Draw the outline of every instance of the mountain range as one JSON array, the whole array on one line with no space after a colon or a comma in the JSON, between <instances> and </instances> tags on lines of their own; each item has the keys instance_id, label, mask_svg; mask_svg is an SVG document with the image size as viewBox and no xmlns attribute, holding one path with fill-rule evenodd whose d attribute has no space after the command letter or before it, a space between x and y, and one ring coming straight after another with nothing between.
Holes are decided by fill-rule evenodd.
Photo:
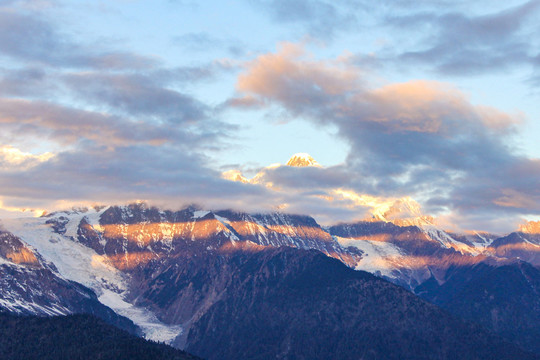
<instances>
[{"instance_id":1,"label":"mountain range","mask_svg":"<svg viewBox=\"0 0 540 360\"><path fill-rule=\"evenodd\" d=\"M33 218L2 219L0 234L0 310L17 315L45 317L87 313L135 335L168 344L208 359L401 359L494 358L507 359L540 357L540 223L531 222L506 235L479 233L457 234L437 227L431 217L422 214L419 205L410 198L397 199L374 210L372 216L366 220L323 227L311 216L276 213L255 214L230 210L210 211L192 206L176 211L158 209L140 202L124 206L100 206L56 212ZM303 154L292 158L289 166L318 166L312 158Z\"/></svg>"}]
</instances>

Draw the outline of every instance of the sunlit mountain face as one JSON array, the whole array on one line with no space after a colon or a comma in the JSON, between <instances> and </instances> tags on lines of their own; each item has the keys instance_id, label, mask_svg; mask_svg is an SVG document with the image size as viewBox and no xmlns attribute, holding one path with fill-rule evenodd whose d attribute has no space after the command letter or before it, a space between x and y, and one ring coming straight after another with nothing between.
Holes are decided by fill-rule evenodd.
<instances>
[{"instance_id":1,"label":"sunlit mountain face","mask_svg":"<svg viewBox=\"0 0 540 360\"><path fill-rule=\"evenodd\" d=\"M320 167L319 163L310 156L309 154L305 153L299 153L294 155L289 159L289 160L286 165L289 166L298 167L302 167L313 166Z\"/></svg>"}]
</instances>

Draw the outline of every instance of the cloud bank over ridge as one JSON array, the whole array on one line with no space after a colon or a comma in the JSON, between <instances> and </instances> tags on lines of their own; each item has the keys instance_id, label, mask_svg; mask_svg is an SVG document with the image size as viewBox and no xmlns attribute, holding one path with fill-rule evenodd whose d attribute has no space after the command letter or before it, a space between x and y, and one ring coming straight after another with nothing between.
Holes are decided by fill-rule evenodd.
<instances>
[{"instance_id":1,"label":"cloud bank over ridge","mask_svg":"<svg viewBox=\"0 0 540 360\"><path fill-rule=\"evenodd\" d=\"M172 208L195 202L209 208L234 208L251 211L285 211L309 214L324 223L368 217L372 202L411 197L421 203L425 211L459 227L486 230L510 230L521 218L540 214L540 160L525 153L519 144L528 113L499 110L498 106L476 103L458 82L463 78L518 71L534 90L539 63L534 19L540 9L540 1L514 1L504 6L485 0L472 5L463 1L398 1L374 3L362 1L247 1L234 5L254 17L266 43L257 43L247 16L237 24L242 31L203 30L188 22L186 27L168 35L165 50L156 30L146 39L157 39L145 52L136 47L137 23L146 19L141 3L141 14L134 14L115 3L100 8L91 4L73 5L55 1L21 1L0 1L0 193L1 209L56 208L81 203L111 203L145 200ZM335 141L348 144L347 160L338 165L301 168L255 164L258 181L237 182L223 178L223 164L235 163L234 159L216 161L232 147L242 146L241 130L250 127L257 133L257 121L270 122L275 112L287 120L315 129L335 129ZM59 16L71 11L94 11L104 16L119 9L127 10L118 16L132 25L133 38L91 38L72 24L78 20ZM209 16L197 7L169 3L163 8L171 13ZM177 52L185 62L172 63L166 56ZM404 70L403 78L386 78L386 74ZM344 47L351 39L359 41L355 48ZM412 69L420 69L421 76L407 76ZM204 58L205 51L223 54ZM279 137L267 142L280 147ZM221 8L223 18L234 15ZM319 144L331 151L332 144Z\"/></svg>"}]
</instances>

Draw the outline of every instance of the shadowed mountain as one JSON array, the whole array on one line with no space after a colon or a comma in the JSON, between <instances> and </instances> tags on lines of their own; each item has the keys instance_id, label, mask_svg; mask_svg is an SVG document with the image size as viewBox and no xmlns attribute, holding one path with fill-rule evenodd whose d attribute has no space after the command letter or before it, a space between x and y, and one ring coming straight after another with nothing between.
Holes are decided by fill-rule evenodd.
<instances>
[{"instance_id":1,"label":"shadowed mountain","mask_svg":"<svg viewBox=\"0 0 540 360\"><path fill-rule=\"evenodd\" d=\"M120 359L141 360L196 360L199 358L165 345L147 341L107 324L99 319L89 315L74 315L46 318L31 316L16 316L0 313L0 352L3 360L71 360L75 359L84 360L116 360Z\"/></svg>"},{"instance_id":2,"label":"shadowed mountain","mask_svg":"<svg viewBox=\"0 0 540 360\"><path fill-rule=\"evenodd\" d=\"M453 267L448 273L446 281L440 285L433 277L416 289L416 293L425 299L446 309L457 316L478 323L526 349L540 354L540 288L540 269L521 261L513 261L501 266L495 266L485 262L472 266Z\"/></svg>"},{"instance_id":3,"label":"shadowed mountain","mask_svg":"<svg viewBox=\"0 0 540 360\"><path fill-rule=\"evenodd\" d=\"M217 298L204 314L193 322L187 338L186 350L209 359L386 359L495 359L535 358L481 328L456 319L437 307L423 301L406 290L364 272L352 270L341 263L317 252L282 248L261 251L250 254L238 253L226 258L217 259L226 273L227 285L220 291L215 292ZM189 287L207 286L200 276L207 266L202 265L188 273L182 272L186 284L179 292Z\"/></svg>"}]
</instances>

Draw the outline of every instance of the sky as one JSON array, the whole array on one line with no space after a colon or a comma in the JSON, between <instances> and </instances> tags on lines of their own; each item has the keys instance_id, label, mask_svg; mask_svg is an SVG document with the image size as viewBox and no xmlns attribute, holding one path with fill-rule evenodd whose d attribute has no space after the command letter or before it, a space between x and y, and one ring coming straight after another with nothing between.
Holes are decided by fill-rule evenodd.
<instances>
[{"instance_id":1,"label":"sky","mask_svg":"<svg viewBox=\"0 0 540 360\"><path fill-rule=\"evenodd\" d=\"M510 232L522 221L540 218L540 110L538 104L540 79L540 1L340 0L134 1L0 0L0 216L13 216L23 210L49 211L87 204L118 204L141 200L173 210L193 203L208 209L230 208L247 211L280 211L313 215L322 224L359 220L368 217L379 206L407 196L419 203L425 212L450 229ZM270 165L285 164L294 153L309 153L322 166L305 168ZM231 181L230 172L255 180Z\"/></svg>"}]
</instances>

